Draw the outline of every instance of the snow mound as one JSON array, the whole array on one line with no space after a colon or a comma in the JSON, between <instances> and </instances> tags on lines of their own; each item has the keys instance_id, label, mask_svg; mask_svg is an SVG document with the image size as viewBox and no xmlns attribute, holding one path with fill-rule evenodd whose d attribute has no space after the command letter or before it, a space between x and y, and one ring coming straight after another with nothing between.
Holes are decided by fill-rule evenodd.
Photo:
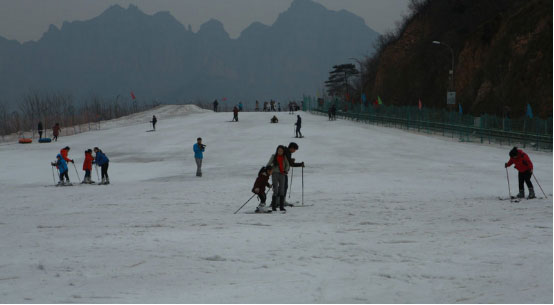
<instances>
[{"instance_id":1,"label":"snow mound","mask_svg":"<svg viewBox=\"0 0 554 305\"><path fill-rule=\"evenodd\" d=\"M147 123L151 121L153 115L155 115L158 120L185 116L190 114L212 112L211 110L203 109L195 105L188 104L186 105L162 105L151 109L115 119L101 122L103 128L111 128L134 125L136 124Z\"/></svg>"}]
</instances>

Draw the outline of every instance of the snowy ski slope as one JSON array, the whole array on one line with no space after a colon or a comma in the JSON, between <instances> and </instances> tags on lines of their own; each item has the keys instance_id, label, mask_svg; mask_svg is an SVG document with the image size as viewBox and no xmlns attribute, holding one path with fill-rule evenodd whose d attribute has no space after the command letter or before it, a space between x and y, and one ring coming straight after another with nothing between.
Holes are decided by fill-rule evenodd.
<instances>
[{"instance_id":1,"label":"snowy ski slope","mask_svg":"<svg viewBox=\"0 0 554 305\"><path fill-rule=\"evenodd\" d=\"M391 303L552 303L552 199L541 199L513 203L497 199L508 195L504 165L510 148L463 143L444 138L409 133L396 129L371 126L345 121L330 122L324 117L302 113L304 139L293 139L295 116L279 113L280 124L268 124L273 113L239 113L240 123L231 123L232 113L214 113L191 106L166 106L150 112L102 124L102 130L63 137L55 144L0 144L0 300L4 303L127 303L219 303ZM304 170L305 203L314 207L289 208L287 214L250 215L258 202L254 199L236 215L232 213L251 196L250 190L260 167L266 163L277 145L296 140L301 149L293 156L307 164ZM111 186L83 185L54 188L50 163L62 147L69 145L81 179L84 150L98 145L109 157ZM550 198L552 194L552 154L526 149L535 165L535 173ZM196 178L192 147L199 135L207 145L202 178ZM294 169L291 202L301 201L300 169ZM147 132L152 113L158 117L157 132ZM512 195L517 191L517 172L510 168ZM70 164L70 178L77 183L76 172Z\"/></svg>"}]
</instances>

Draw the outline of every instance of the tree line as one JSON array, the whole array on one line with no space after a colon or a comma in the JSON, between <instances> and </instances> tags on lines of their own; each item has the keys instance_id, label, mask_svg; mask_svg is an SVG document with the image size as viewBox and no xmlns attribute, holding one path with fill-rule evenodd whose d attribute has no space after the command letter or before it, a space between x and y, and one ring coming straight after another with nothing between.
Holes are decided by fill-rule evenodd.
<instances>
[{"instance_id":1,"label":"tree line","mask_svg":"<svg viewBox=\"0 0 554 305\"><path fill-rule=\"evenodd\" d=\"M41 121L45 130L51 129L56 123L60 124L67 135L74 134L94 129L98 129L100 121L113 119L139 112L156 107L160 104L155 101L148 103L118 97L112 98L106 98L93 95L83 100L76 100L72 95L63 93L47 93L31 92L23 96L16 109L10 109L5 101L0 101L0 133L3 140L6 135L17 133L19 137L30 136L34 138L37 133L38 123Z\"/></svg>"}]
</instances>

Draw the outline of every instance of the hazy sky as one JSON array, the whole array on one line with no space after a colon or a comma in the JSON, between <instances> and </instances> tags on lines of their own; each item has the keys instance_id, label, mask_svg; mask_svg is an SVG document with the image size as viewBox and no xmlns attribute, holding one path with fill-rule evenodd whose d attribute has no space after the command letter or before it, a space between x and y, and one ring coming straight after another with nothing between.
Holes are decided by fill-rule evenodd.
<instances>
[{"instance_id":1,"label":"hazy sky","mask_svg":"<svg viewBox=\"0 0 554 305\"><path fill-rule=\"evenodd\" d=\"M234 38L238 36L242 30L255 21L270 25L275 21L279 14L287 9L293 0L144 0L0 0L0 35L6 38L18 40L22 42L39 39L51 23L59 27L64 21L85 20L90 19L98 15L110 6L116 3L126 8L131 3L136 5L144 12L150 14L160 11L168 11L185 26L191 24L195 33L201 24L212 18L220 20L224 25L227 32ZM366 24L378 32L382 33L394 27L397 20L407 12L408 0L315 0L332 10L346 9L365 19Z\"/></svg>"}]
</instances>

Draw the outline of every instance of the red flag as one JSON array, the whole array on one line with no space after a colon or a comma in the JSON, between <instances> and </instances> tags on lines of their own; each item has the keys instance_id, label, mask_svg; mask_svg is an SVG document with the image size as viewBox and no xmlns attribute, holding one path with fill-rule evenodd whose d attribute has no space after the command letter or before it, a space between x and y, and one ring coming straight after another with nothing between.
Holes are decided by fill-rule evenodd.
<instances>
[{"instance_id":1,"label":"red flag","mask_svg":"<svg viewBox=\"0 0 554 305\"><path fill-rule=\"evenodd\" d=\"M223 100L221 101L226 101L228 99L225 97L221 99Z\"/></svg>"},{"instance_id":2,"label":"red flag","mask_svg":"<svg viewBox=\"0 0 554 305\"><path fill-rule=\"evenodd\" d=\"M133 100L137 98L135 96L132 90L130 93L130 94Z\"/></svg>"},{"instance_id":3,"label":"red flag","mask_svg":"<svg viewBox=\"0 0 554 305\"><path fill-rule=\"evenodd\" d=\"M420 98L419 100L419 104L418 107L420 111L422 108L422 103Z\"/></svg>"}]
</instances>

